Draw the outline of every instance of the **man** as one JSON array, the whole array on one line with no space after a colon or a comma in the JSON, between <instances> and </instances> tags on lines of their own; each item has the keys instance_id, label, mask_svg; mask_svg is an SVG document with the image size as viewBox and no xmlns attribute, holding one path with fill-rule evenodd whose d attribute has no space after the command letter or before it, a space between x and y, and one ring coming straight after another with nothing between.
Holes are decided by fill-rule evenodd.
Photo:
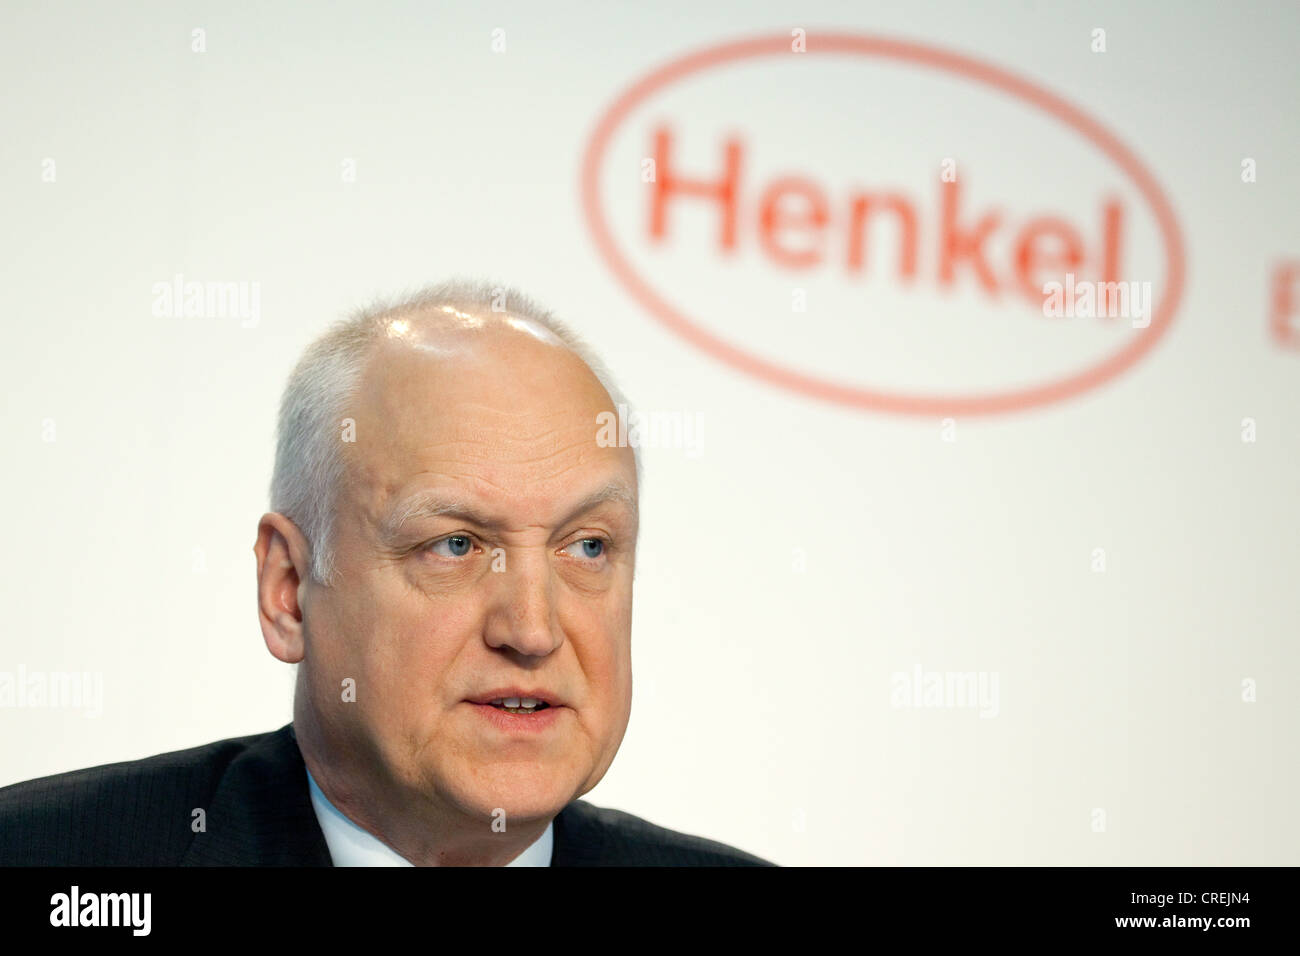
<instances>
[{"instance_id":1,"label":"man","mask_svg":"<svg viewBox=\"0 0 1300 956\"><path fill-rule=\"evenodd\" d=\"M637 450L598 439L600 417L626 402L601 365L569 330L524 297L477 284L450 283L355 314L311 345L290 378L280 412L271 512L261 517L255 546L260 624L270 654L297 667L293 722L279 731L18 784L0 790L0 865L772 865L739 850L578 800L604 777L625 734L631 707L630 635L640 473Z\"/></svg>"}]
</instances>

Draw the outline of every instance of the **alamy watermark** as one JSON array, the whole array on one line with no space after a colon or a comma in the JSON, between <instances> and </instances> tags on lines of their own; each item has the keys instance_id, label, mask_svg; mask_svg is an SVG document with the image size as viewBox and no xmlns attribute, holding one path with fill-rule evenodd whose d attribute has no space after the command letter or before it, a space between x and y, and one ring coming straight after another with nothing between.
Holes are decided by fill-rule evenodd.
<instances>
[{"instance_id":1,"label":"alamy watermark","mask_svg":"<svg viewBox=\"0 0 1300 956\"><path fill-rule=\"evenodd\" d=\"M103 697L103 673L99 672L30 671L20 663L17 672L0 671L0 708L28 708L83 709L87 718L97 718L102 715Z\"/></svg>"},{"instance_id":2,"label":"alamy watermark","mask_svg":"<svg viewBox=\"0 0 1300 956\"><path fill-rule=\"evenodd\" d=\"M1073 273L1066 273L1064 282L1048 282L1043 287L1043 314L1048 317L1113 318L1131 318L1133 328L1145 328L1150 325L1152 297L1151 281L1099 282L1088 280L1076 281Z\"/></svg>"},{"instance_id":3,"label":"alamy watermark","mask_svg":"<svg viewBox=\"0 0 1300 956\"><path fill-rule=\"evenodd\" d=\"M260 321L260 281L186 281L184 275L177 272L170 282L163 281L152 283L152 315L166 318L238 318L242 328L255 328Z\"/></svg>"},{"instance_id":4,"label":"alamy watermark","mask_svg":"<svg viewBox=\"0 0 1300 956\"><path fill-rule=\"evenodd\" d=\"M993 718L999 714L999 672L947 671L925 671L918 662L911 672L897 671L891 675L891 705L896 708L978 709L980 718Z\"/></svg>"},{"instance_id":5,"label":"alamy watermark","mask_svg":"<svg viewBox=\"0 0 1300 956\"><path fill-rule=\"evenodd\" d=\"M151 931L151 892L82 892L79 885L73 884L68 893L54 893L50 899L51 909L49 920L52 927L130 927L134 936L148 936Z\"/></svg>"},{"instance_id":6,"label":"alamy watermark","mask_svg":"<svg viewBox=\"0 0 1300 956\"><path fill-rule=\"evenodd\" d=\"M597 431L596 440L599 447L667 448L684 450L687 458L698 458L702 453L702 430L703 416L698 412L670 410L658 410L645 413L629 410L627 405L619 403L617 412L603 411L596 416Z\"/></svg>"}]
</instances>

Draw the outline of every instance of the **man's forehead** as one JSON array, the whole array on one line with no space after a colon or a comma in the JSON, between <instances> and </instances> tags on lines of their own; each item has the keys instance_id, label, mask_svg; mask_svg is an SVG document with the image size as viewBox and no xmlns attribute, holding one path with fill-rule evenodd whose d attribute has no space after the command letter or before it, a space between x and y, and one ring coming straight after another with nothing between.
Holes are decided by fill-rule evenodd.
<instances>
[{"instance_id":1,"label":"man's forehead","mask_svg":"<svg viewBox=\"0 0 1300 956\"><path fill-rule=\"evenodd\" d=\"M609 413L611 404L592 394L569 393L558 383L554 392L544 397L529 393L499 394L479 383L467 384L465 395L414 395L404 403L401 390L393 390L357 415L356 440L347 446L350 463L372 483L391 488L422 472L467 473L489 483L507 484L521 480L540 481L564 471L587 469L607 462L617 464L627 458L634 469L630 449L614 447L600 441L602 414Z\"/></svg>"},{"instance_id":2,"label":"man's forehead","mask_svg":"<svg viewBox=\"0 0 1300 956\"><path fill-rule=\"evenodd\" d=\"M595 478L635 480L635 461L628 448L609 448L598 443L598 416L614 407L608 393L587 365L572 351L510 324L510 316L495 316L497 332L475 336L475 317L469 316L437 340L446 348L423 349L424 333L398 326L370 359L358 394L356 440L346 448L351 482L373 520L395 498L418 486L443 486L464 498L478 498L480 506L497 503L503 489L513 500L526 493L546 505Z\"/></svg>"},{"instance_id":3,"label":"man's forehead","mask_svg":"<svg viewBox=\"0 0 1300 956\"><path fill-rule=\"evenodd\" d=\"M490 426L479 416L472 423L457 415L454 409L442 413L453 419L435 432L414 428L381 436L368 449L358 440L347 466L363 508L376 516L394 500L418 491L440 489L445 496L504 511L512 501L524 506L520 510L540 511L552 503L564 504L577 491L595 485L617 489L608 499L636 504L636 466L630 447L601 447L594 418L587 424L542 429L534 419L514 433L507 427Z\"/></svg>"},{"instance_id":4,"label":"man's forehead","mask_svg":"<svg viewBox=\"0 0 1300 956\"><path fill-rule=\"evenodd\" d=\"M526 446L531 440L544 446L550 435L563 430L571 433L563 441L571 443L588 430L594 437L597 414L614 406L607 390L583 360L566 346L551 343L528 332L514 330L507 320L499 319L497 331L481 336L452 333L438 337L440 348L426 348L404 336L381 341L367 360L354 405L359 425L364 418L372 439L379 428L405 447L443 441L472 441L478 437ZM529 448L529 454L545 451Z\"/></svg>"},{"instance_id":5,"label":"man's forehead","mask_svg":"<svg viewBox=\"0 0 1300 956\"><path fill-rule=\"evenodd\" d=\"M553 489L520 489L512 495L509 489L493 489L486 495L462 482L439 481L433 484L423 481L391 497L376 517L375 523L381 537L389 540L399 538L405 529L422 521L439 517L449 517L487 528L498 529L537 524L558 527L585 514L606 510L627 518L635 527L638 517L637 491L634 484L622 475L612 474L603 478L594 474L584 481L557 486Z\"/></svg>"}]
</instances>

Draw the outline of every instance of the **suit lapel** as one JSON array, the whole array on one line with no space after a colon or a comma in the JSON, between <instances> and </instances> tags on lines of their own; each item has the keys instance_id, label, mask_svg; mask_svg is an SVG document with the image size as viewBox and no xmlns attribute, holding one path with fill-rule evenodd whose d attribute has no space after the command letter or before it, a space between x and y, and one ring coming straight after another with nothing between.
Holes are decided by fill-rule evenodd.
<instances>
[{"instance_id":1,"label":"suit lapel","mask_svg":"<svg viewBox=\"0 0 1300 956\"><path fill-rule=\"evenodd\" d=\"M305 768L291 724L264 736L228 764L206 811L206 832L197 833L180 863L188 866L332 866L328 848L311 804Z\"/></svg>"},{"instance_id":2,"label":"suit lapel","mask_svg":"<svg viewBox=\"0 0 1300 956\"><path fill-rule=\"evenodd\" d=\"M552 867L599 866L608 862L605 858L606 831L595 817L594 809L591 805L576 799L565 807L553 821L553 842L551 863Z\"/></svg>"}]
</instances>

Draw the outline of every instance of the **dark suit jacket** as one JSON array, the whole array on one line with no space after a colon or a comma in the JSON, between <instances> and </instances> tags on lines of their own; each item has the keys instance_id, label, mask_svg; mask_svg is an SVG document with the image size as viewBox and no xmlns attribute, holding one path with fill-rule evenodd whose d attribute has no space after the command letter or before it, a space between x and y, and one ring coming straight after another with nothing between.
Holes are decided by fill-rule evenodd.
<instances>
[{"instance_id":1,"label":"dark suit jacket","mask_svg":"<svg viewBox=\"0 0 1300 956\"><path fill-rule=\"evenodd\" d=\"M88 865L94 866L332 866L327 845L311 805L304 763L290 724L274 732L218 741L200 747L26 781L0 789L0 866ZM554 820L552 866L652 865L733 866L773 864L723 844L659 827L629 814L574 800ZM196 807L206 812L206 832L194 833L191 825Z\"/></svg>"}]
</instances>

